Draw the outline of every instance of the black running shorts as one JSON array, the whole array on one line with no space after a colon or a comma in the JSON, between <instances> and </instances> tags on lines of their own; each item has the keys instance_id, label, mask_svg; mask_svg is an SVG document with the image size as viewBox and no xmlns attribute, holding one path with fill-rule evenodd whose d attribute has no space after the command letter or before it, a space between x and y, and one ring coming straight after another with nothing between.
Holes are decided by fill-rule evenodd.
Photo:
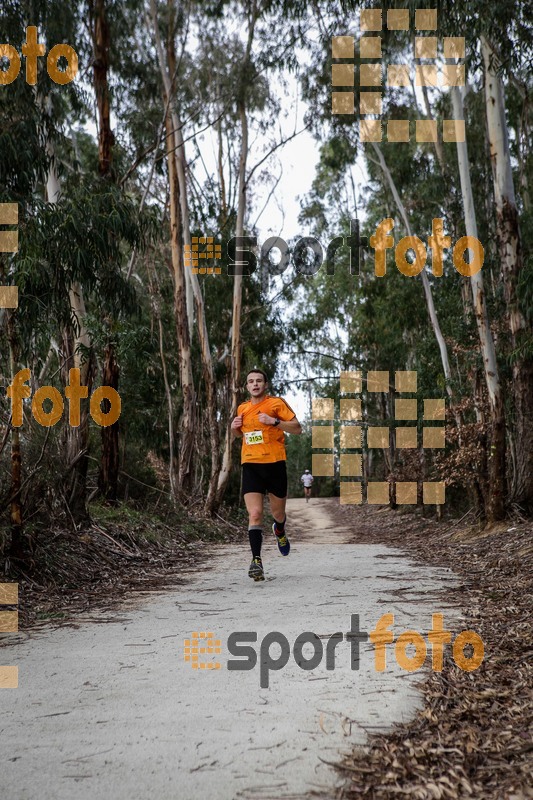
<instances>
[{"instance_id":1,"label":"black running shorts","mask_svg":"<svg viewBox=\"0 0 533 800\"><path fill-rule=\"evenodd\" d=\"M251 492L264 494L266 492L270 493L279 498L285 498L287 495L287 480L286 461L282 460L277 462L267 463L253 463L247 462L242 465L243 471L243 495Z\"/></svg>"}]
</instances>

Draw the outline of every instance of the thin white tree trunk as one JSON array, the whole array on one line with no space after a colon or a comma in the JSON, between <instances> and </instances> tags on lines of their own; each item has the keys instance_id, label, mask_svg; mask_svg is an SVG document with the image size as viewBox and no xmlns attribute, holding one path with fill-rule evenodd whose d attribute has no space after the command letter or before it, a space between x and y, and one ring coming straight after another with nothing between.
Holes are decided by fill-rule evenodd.
<instances>
[{"instance_id":1,"label":"thin white tree trunk","mask_svg":"<svg viewBox=\"0 0 533 800\"><path fill-rule=\"evenodd\" d=\"M69 287L69 296L71 309L76 321L77 332L74 330L74 351L73 355L74 367L80 369L81 384L86 383L89 359L82 360L82 354L80 350L80 345L88 350L91 346L91 340L86 326L87 314L81 285L76 281ZM54 204L58 202L60 195L60 185L53 162L50 166L47 178L47 199L49 203ZM47 149L52 154L52 144L48 142Z\"/></svg>"},{"instance_id":2,"label":"thin white tree trunk","mask_svg":"<svg viewBox=\"0 0 533 800\"><path fill-rule=\"evenodd\" d=\"M191 246L190 221L186 185L186 160L181 123L173 99L174 92L173 81L175 76L171 75L160 37L156 5L155 0L150 0L150 7L151 25L150 18L146 13L146 21L147 29L153 33L161 76L166 95L169 99L173 132L174 149L179 187L179 195L182 223L182 237L184 245ZM186 270L186 301L190 339L192 340L194 320L194 303L193 299L192 270Z\"/></svg>"},{"instance_id":3,"label":"thin white tree trunk","mask_svg":"<svg viewBox=\"0 0 533 800\"><path fill-rule=\"evenodd\" d=\"M438 345L444 374L447 393L451 400L453 396L451 385L452 377L447 348L440 326L432 295L431 286L424 268L420 274L424 291L429 317ZM372 142L373 148L379 160L380 165L391 190L396 205L401 216L409 236L412 236L410 222L404 205L399 195L394 181L386 162L381 149L375 142Z\"/></svg>"},{"instance_id":4,"label":"thin white tree trunk","mask_svg":"<svg viewBox=\"0 0 533 800\"><path fill-rule=\"evenodd\" d=\"M484 365L485 377L490 400L492 404L501 391L494 343L489 323L485 297L485 293L482 272L480 271L470 278L477 323ZM466 141L457 143L457 151L466 230L467 236L478 239L478 234L471 180L467 145ZM461 91L459 87L453 87L451 91L454 115L455 119L464 120L464 111Z\"/></svg>"},{"instance_id":5,"label":"thin white tree trunk","mask_svg":"<svg viewBox=\"0 0 533 800\"><path fill-rule=\"evenodd\" d=\"M91 392L93 376L91 367L93 360L91 354L92 344L87 325L87 314L81 283L73 282L69 288L69 302L74 321L63 332L64 363L60 363L63 382L67 384L69 377L69 369L73 367L80 370L80 383L87 386ZM80 458L80 454L87 453L89 449L89 425L87 404L82 405L79 426L73 427L69 425L64 428L64 449L66 466L65 479L65 491L69 508L77 521L86 515L86 480L88 463L86 457ZM46 194L48 203L55 204L59 202L61 188L54 162L54 150L52 141L47 141L46 145L47 151L52 158L47 177Z\"/></svg>"},{"instance_id":6,"label":"thin white tree trunk","mask_svg":"<svg viewBox=\"0 0 533 800\"><path fill-rule=\"evenodd\" d=\"M179 367L180 383L183 397L177 486L184 500L188 497L192 487L192 466L194 446L195 412L195 396L192 365L191 348L187 319L184 266L181 235L181 218L179 202L179 191L176 166L176 161L172 147L172 122L169 114L167 120L167 161L169 177L170 202L171 255L174 280L174 309L179 355Z\"/></svg>"}]
</instances>

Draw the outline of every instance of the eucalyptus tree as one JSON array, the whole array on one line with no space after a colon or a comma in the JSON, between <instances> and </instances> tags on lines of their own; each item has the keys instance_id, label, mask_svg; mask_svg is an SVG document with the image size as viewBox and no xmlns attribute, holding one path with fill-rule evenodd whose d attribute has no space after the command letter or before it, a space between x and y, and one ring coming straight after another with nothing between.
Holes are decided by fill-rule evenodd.
<instances>
[{"instance_id":1,"label":"eucalyptus tree","mask_svg":"<svg viewBox=\"0 0 533 800\"><path fill-rule=\"evenodd\" d=\"M466 36L468 72L471 78L467 100L467 140L477 145L470 150L470 163L464 156L465 145L458 142L459 164L454 160L455 145L438 140L431 145L367 144L364 151L367 171L373 179L379 178L371 162L378 162L394 202L404 220L427 228L432 216L446 216L450 230L461 228L456 186L461 184L467 233L474 235L473 202L468 201L468 182L472 182L481 241L486 242L485 285L481 274L460 281L448 279L446 286L431 281L432 291L448 297L448 287L461 287L465 322L470 331L473 319L477 322L479 361L484 367L486 394L490 406L491 428L486 445L488 467L485 497L489 520L503 516L506 491L505 451L505 406L517 424L510 429L517 467L512 472L515 498L520 496L524 508L528 506L525 476L531 474L530 461L532 449L527 433L516 437L531 416L528 406L533 390L528 384L530 374L527 361L531 339L525 306L520 297L528 283L520 252L520 232L512 187L510 150L506 143L506 124L500 81L505 74L516 91L527 97L526 65L530 59L531 36L527 29L527 5L519 1L498 7L493 16L484 14L480 3L439 5L439 36ZM314 6L323 41L311 51L312 67L304 80L304 92L313 105L311 118L318 136L356 143L351 116L331 118L329 61L323 50L329 49L331 35L354 34L350 17L345 20L332 9L326 11ZM463 116L456 102L454 114L449 96L423 90L423 112L413 86L412 91L388 89L383 101L384 117L411 119L430 116L439 120ZM500 319L504 299L493 273L496 257L496 232L505 269L500 285L509 299L508 325L514 319L510 337L500 337L500 359L496 357L491 318ZM479 77L482 67L486 76L486 104L490 130L487 142L493 154L496 206L492 201L492 191L482 112L484 108ZM412 45L412 33L389 32L385 26L381 32L386 53L394 52L395 57ZM513 392L504 403L504 382L507 378L505 357L508 352L514 367ZM444 358L443 365L449 392L453 387L443 337L439 337ZM309 206L323 217L325 193L318 193ZM341 182L350 175L350 156L338 172ZM523 164L528 149L521 137L518 161ZM490 46L491 58L481 61L480 39L487 55ZM464 291L466 282L471 285L474 300L470 301ZM444 339L450 341L449 323L446 319ZM382 13L384 22L390 4L384 4ZM420 164L426 162L430 170L420 172ZM523 168L520 183L528 188ZM451 91L454 102L459 95L458 88ZM385 204L385 216L393 216ZM355 87L355 106L360 91ZM370 199L377 189L373 183ZM411 164L403 157L408 152ZM469 359L463 356L465 368Z\"/></svg>"},{"instance_id":2,"label":"eucalyptus tree","mask_svg":"<svg viewBox=\"0 0 533 800\"><path fill-rule=\"evenodd\" d=\"M458 7L454 4L447 9L446 24L454 34L467 29L473 45L469 52L472 72L476 69L483 72L487 147L492 175L492 185L487 193L491 203L486 212L498 245L495 254L499 262L501 312L506 322L508 337L502 337L503 353L512 366L511 390L507 404L507 420L510 437L511 490L508 498L530 511L533 507L533 442L531 430L533 415L533 327L521 295L523 286L527 284L527 254L523 253L519 206L516 198L506 109L505 86L517 88L524 98L522 109L527 126L527 96L533 58L533 38L531 34L531 8L529 4L517 1L497 6L491 15L482 13L482 4L475 2ZM503 388L500 380L494 393L495 357L486 369L488 391L492 405L502 409L497 415L501 421L496 427L495 441L489 457L493 474L500 469L497 492L505 494L505 453L503 399ZM465 153L466 143L457 143L464 199L465 216L472 230L475 225L473 199L468 195L471 173ZM462 99L460 89L455 87L453 94L455 116L462 115ZM518 129L517 149L520 161L529 145L521 142ZM518 177L518 182L525 190L524 196L527 204L527 181ZM504 499L502 495L497 516L502 516Z\"/></svg>"},{"instance_id":3,"label":"eucalyptus tree","mask_svg":"<svg viewBox=\"0 0 533 800\"><path fill-rule=\"evenodd\" d=\"M53 91L59 94L60 87L52 82L43 67L42 59L37 59L37 81L30 85L25 79L25 70L21 70L18 77L0 87L0 202L17 203L19 214L19 241L28 245L32 229L31 221L41 208L40 200L50 162L50 156L45 147L46 140L61 135L53 110L46 100ZM73 42L77 17L75 9L60 15L60 2L14 2L8 0L3 5L0 20L0 41L8 43L19 52L26 37L26 27L31 24L38 28L38 42L59 43L64 37ZM0 311L0 320L7 335L10 367L6 372L12 376L19 368L21 358L28 356L28 343L39 320L39 305L34 303L31 309L25 308L22 296L17 310ZM21 495L23 469L19 429L11 428L11 485L9 490L12 528L11 554L21 557L25 549ZM18 285L19 257L0 254L0 281ZM15 65L4 61L1 68L5 70ZM30 312L25 317L24 310Z\"/></svg>"}]
</instances>

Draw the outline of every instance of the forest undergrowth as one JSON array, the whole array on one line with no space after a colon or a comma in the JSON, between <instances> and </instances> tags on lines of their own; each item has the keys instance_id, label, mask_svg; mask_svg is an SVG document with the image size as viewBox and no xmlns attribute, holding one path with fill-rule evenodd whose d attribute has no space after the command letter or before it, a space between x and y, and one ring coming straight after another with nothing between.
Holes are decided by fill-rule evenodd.
<instances>
[{"instance_id":1,"label":"forest undergrowth","mask_svg":"<svg viewBox=\"0 0 533 800\"><path fill-rule=\"evenodd\" d=\"M468 518L440 523L414 513L364 507L343 506L338 509L339 518L354 529L353 543L381 543L407 551L411 557L431 565L451 568L459 577L460 583L448 593L447 601L460 606L468 627L482 636L486 655L480 668L470 673L459 669L448 654L442 672L432 672L420 688L424 696L424 707L410 724L399 725L388 735L370 734L368 745L357 747L338 767L347 780L336 800L367 798L374 800L402 796L420 800L462 799L487 800L525 800L533 797L532 785L533 673L531 622L533 607L533 524L519 519L480 531L476 525L468 525Z\"/></svg>"},{"instance_id":2,"label":"forest undergrowth","mask_svg":"<svg viewBox=\"0 0 533 800\"><path fill-rule=\"evenodd\" d=\"M132 504L123 503L113 507L94 502L90 507L90 519L79 529L62 525L38 535L28 566L21 568L14 563L6 562L7 572L3 579L19 581L19 607L20 629L46 624L61 625L70 624L77 615L92 611L102 611L116 607L117 602L132 593L158 591L185 581L188 574L202 561L213 546L231 541L246 532L220 515L214 520L166 506L140 511Z\"/></svg>"}]
</instances>

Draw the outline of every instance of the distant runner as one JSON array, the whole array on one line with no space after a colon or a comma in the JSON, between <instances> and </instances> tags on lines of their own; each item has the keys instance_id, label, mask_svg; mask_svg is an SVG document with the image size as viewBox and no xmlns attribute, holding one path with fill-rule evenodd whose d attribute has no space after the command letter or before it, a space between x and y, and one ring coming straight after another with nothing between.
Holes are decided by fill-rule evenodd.
<instances>
[{"instance_id":1,"label":"distant runner","mask_svg":"<svg viewBox=\"0 0 533 800\"><path fill-rule=\"evenodd\" d=\"M308 503L311 496L311 489L314 479L312 475L307 468L304 473L301 477L301 481L304 487L304 495Z\"/></svg>"},{"instance_id":2,"label":"distant runner","mask_svg":"<svg viewBox=\"0 0 533 800\"><path fill-rule=\"evenodd\" d=\"M265 491L269 494L270 506L274 521L272 529L277 539L278 548L283 557L290 553L290 543L285 531L287 488L286 453L284 442L284 433L300 434L302 430L294 412L282 398L267 395L268 377L263 371L254 369L248 373L246 384L251 399L238 407L236 417L232 420L231 429L236 437L243 437L241 460L243 472L243 494L249 517L249 537L253 560L247 574L256 581L264 581L264 572L261 557L262 536L263 502Z\"/></svg>"}]
</instances>

